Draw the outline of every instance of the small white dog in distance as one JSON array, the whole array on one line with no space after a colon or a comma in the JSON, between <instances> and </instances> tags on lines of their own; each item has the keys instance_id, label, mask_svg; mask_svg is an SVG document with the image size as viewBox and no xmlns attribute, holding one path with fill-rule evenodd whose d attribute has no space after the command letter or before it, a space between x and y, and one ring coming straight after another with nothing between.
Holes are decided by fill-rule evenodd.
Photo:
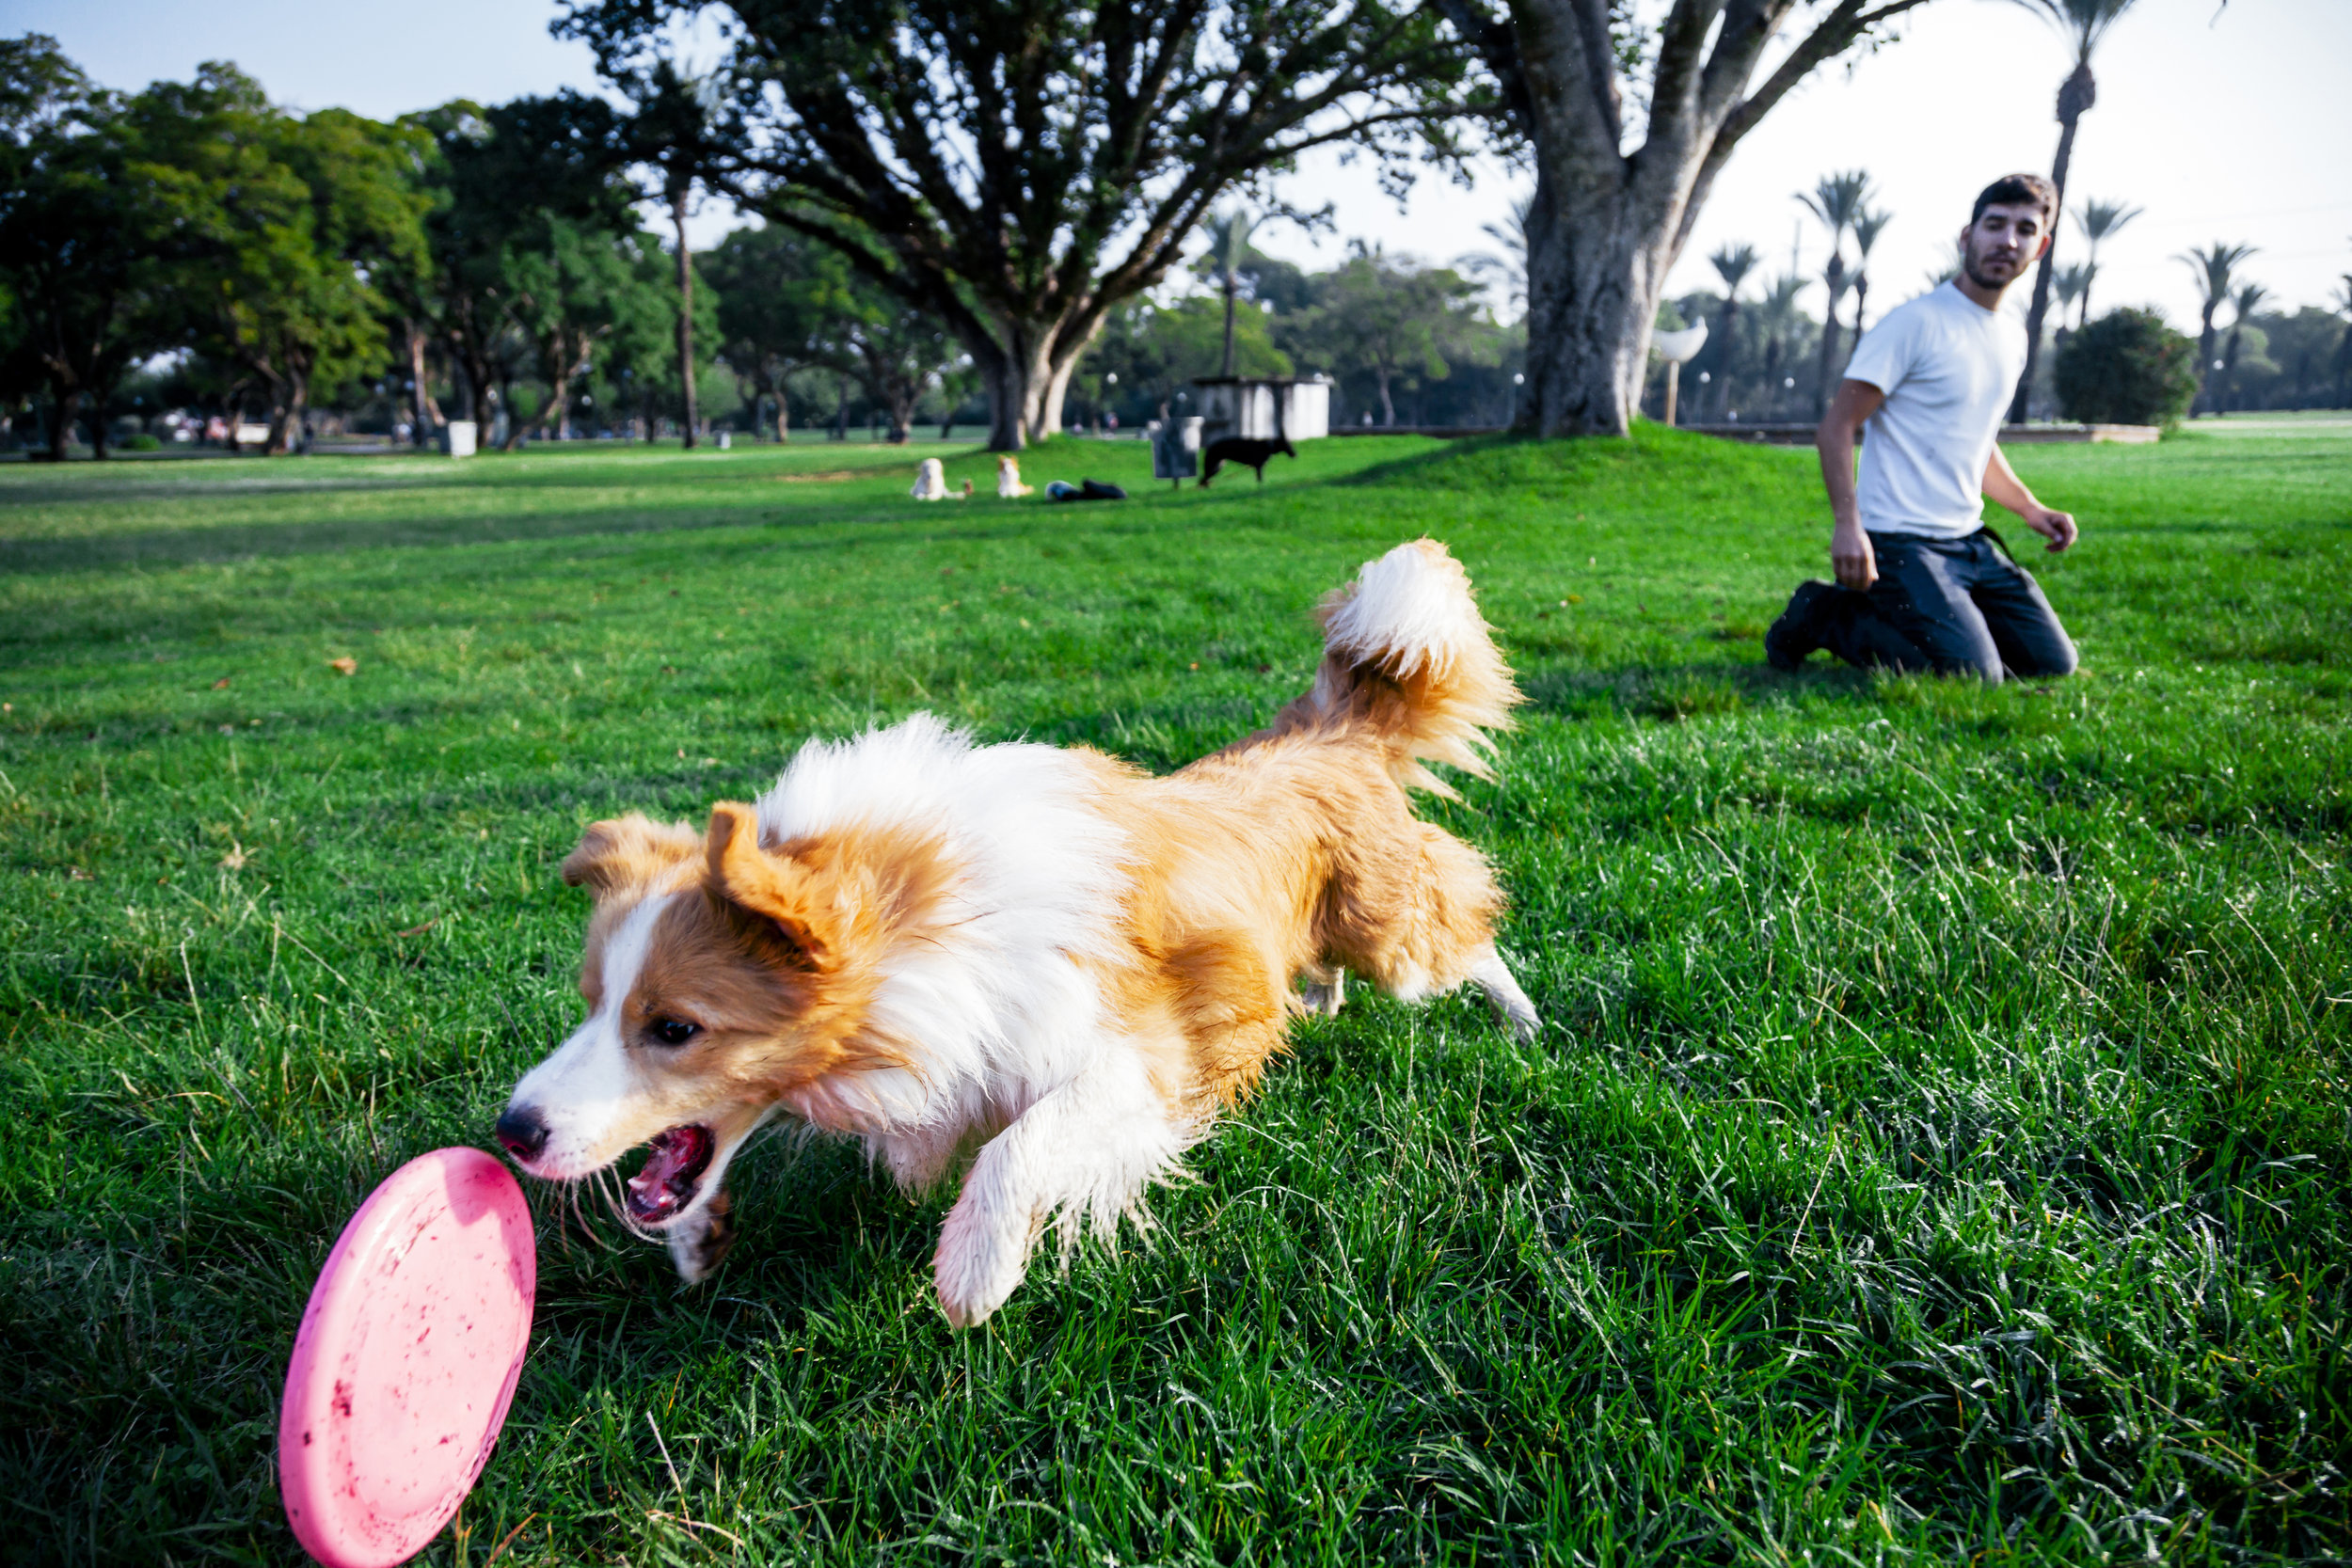
<instances>
[{"instance_id":1,"label":"small white dog in distance","mask_svg":"<svg viewBox=\"0 0 2352 1568\"><path fill-rule=\"evenodd\" d=\"M999 499L1017 499L1033 494L1033 487L1022 483L1018 460L1012 454L999 454L997 462L997 495Z\"/></svg>"},{"instance_id":2,"label":"small white dog in distance","mask_svg":"<svg viewBox=\"0 0 2352 1568\"><path fill-rule=\"evenodd\" d=\"M947 499L966 499L973 493L972 481L967 479L961 493L949 491L946 486L942 460L935 458L925 458L919 463L916 480L911 491L913 498L918 500L932 501Z\"/></svg>"},{"instance_id":3,"label":"small white dog in distance","mask_svg":"<svg viewBox=\"0 0 2352 1568\"><path fill-rule=\"evenodd\" d=\"M1313 684L1261 731L1162 779L1089 750L978 744L928 714L842 742L809 742L755 804L719 803L704 831L633 816L593 825L562 870L594 895L580 977L587 1021L516 1085L496 1134L525 1171L552 1180L588 1178L643 1143L650 1152L625 1187L628 1217L665 1237L681 1275L692 1281L715 1267L731 1238L723 1177L745 1139L774 1117L863 1140L875 1161L910 1191L961 1179L933 1261L940 1306L957 1326L981 1323L1017 1288L1042 1232L1107 1237L1263 1072L1295 1013L1337 1007L1347 970L1407 1002L1475 984L1512 1030L1532 1038L1539 1020L1494 945L1502 895L1478 851L1411 814L1408 789L1447 790L1426 763L1486 774L1486 755L1519 697L1457 562L1425 539L1376 559L1322 608L1327 649Z\"/></svg>"}]
</instances>

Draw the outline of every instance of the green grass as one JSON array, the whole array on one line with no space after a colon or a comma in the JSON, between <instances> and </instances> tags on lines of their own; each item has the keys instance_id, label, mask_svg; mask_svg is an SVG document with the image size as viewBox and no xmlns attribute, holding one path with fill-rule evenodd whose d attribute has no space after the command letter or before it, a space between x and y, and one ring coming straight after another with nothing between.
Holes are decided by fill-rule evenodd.
<instances>
[{"instance_id":1,"label":"green grass","mask_svg":"<svg viewBox=\"0 0 2352 1568\"><path fill-rule=\"evenodd\" d=\"M1613 447L1338 439L1207 493L1151 486L1137 443L1033 452L1027 478L1117 478L1137 492L1120 507L996 503L983 453L950 459L984 499L917 507L906 454L870 448L10 467L0 485L0 1536L10 1560L295 1561L272 1481L278 1382L310 1279L352 1206L403 1158L485 1133L511 1081L568 1026L582 899L554 875L584 822L631 807L691 816L758 790L798 743L931 707L993 736L1093 743L1168 769L1265 718L1312 670L1311 602L1374 552L1427 531L1464 557L1533 698L1498 783L1428 810L1493 856L1516 902L1504 942L1550 1027L1523 1049L1460 1000L1413 1011L1376 1000L1296 1030L1292 1054L1156 1202L1158 1238L1043 1267L982 1332L951 1335L928 1294L939 1200L903 1201L840 1146L766 1143L736 1167L742 1242L711 1284L681 1290L659 1250L544 1203L535 1340L501 1450L434 1562L551 1564L576 1562L2276 1561L2352 1554L2346 1304L2352 1292L2352 438L2193 432L2154 448L2025 448L2017 467L2086 526L2075 554L2038 567L2084 651L2080 679L2031 689L1765 670L1757 639L1794 579L1822 571L1826 532L1811 455L1648 432Z\"/></svg>"}]
</instances>

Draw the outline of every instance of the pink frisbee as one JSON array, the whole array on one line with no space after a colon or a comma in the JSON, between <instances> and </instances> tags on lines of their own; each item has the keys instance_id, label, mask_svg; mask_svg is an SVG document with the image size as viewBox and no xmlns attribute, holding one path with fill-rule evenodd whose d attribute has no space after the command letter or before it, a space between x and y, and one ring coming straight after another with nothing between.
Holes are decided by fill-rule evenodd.
<instances>
[{"instance_id":1,"label":"pink frisbee","mask_svg":"<svg viewBox=\"0 0 2352 1568\"><path fill-rule=\"evenodd\" d=\"M440 1531L476 1481L503 1423L527 1348L535 1283L535 1243L530 1212L516 1180L501 1163L477 1148L448 1147L411 1160L377 1187L348 1223L319 1275L297 1334L285 1387L278 1438L279 1479L289 1522L304 1548L327 1568L389 1568L415 1555Z\"/></svg>"}]
</instances>

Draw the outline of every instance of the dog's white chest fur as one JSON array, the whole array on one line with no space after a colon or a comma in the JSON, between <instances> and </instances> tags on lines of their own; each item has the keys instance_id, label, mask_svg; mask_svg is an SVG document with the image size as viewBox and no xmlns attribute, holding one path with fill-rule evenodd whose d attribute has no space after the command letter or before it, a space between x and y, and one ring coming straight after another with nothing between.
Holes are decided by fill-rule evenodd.
<instances>
[{"instance_id":1,"label":"dog's white chest fur","mask_svg":"<svg viewBox=\"0 0 2352 1568\"><path fill-rule=\"evenodd\" d=\"M832 1075L797 1096L790 1108L816 1126L866 1136L900 1180L918 1184L935 1178L958 1141L1017 1117L1037 1097L1069 1079L1100 1051L1104 1022L1098 990L1083 960L1112 961L1128 856L1119 830L1092 800L1097 785L1077 755L1034 743L975 747L967 736L927 714L846 742L808 744L757 805L763 841L782 842L850 829L902 826L937 839L953 871L942 907L921 938L893 944L869 1015L877 1032L920 1052L913 1068Z\"/></svg>"}]
</instances>

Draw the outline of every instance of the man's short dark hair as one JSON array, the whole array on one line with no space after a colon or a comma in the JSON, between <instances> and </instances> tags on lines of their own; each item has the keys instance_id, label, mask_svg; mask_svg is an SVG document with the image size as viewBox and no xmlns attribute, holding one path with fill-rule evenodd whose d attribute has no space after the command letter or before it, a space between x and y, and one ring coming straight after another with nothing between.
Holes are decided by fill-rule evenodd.
<instances>
[{"instance_id":1,"label":"man's short dark hair","mask_svg":"<svg viewBox=\"0 0 2352 1568\"><path fill-rule=\"evenodd\" d=\"M2058 198L2056 188L2047 179L2034 173L2016 173L2003 176L1989 185L1977 197L1968 225L1973 229L1990 205L2034 205L2042 211L2045 230L2056 223Z\"/></svg>"}]
</instances>

